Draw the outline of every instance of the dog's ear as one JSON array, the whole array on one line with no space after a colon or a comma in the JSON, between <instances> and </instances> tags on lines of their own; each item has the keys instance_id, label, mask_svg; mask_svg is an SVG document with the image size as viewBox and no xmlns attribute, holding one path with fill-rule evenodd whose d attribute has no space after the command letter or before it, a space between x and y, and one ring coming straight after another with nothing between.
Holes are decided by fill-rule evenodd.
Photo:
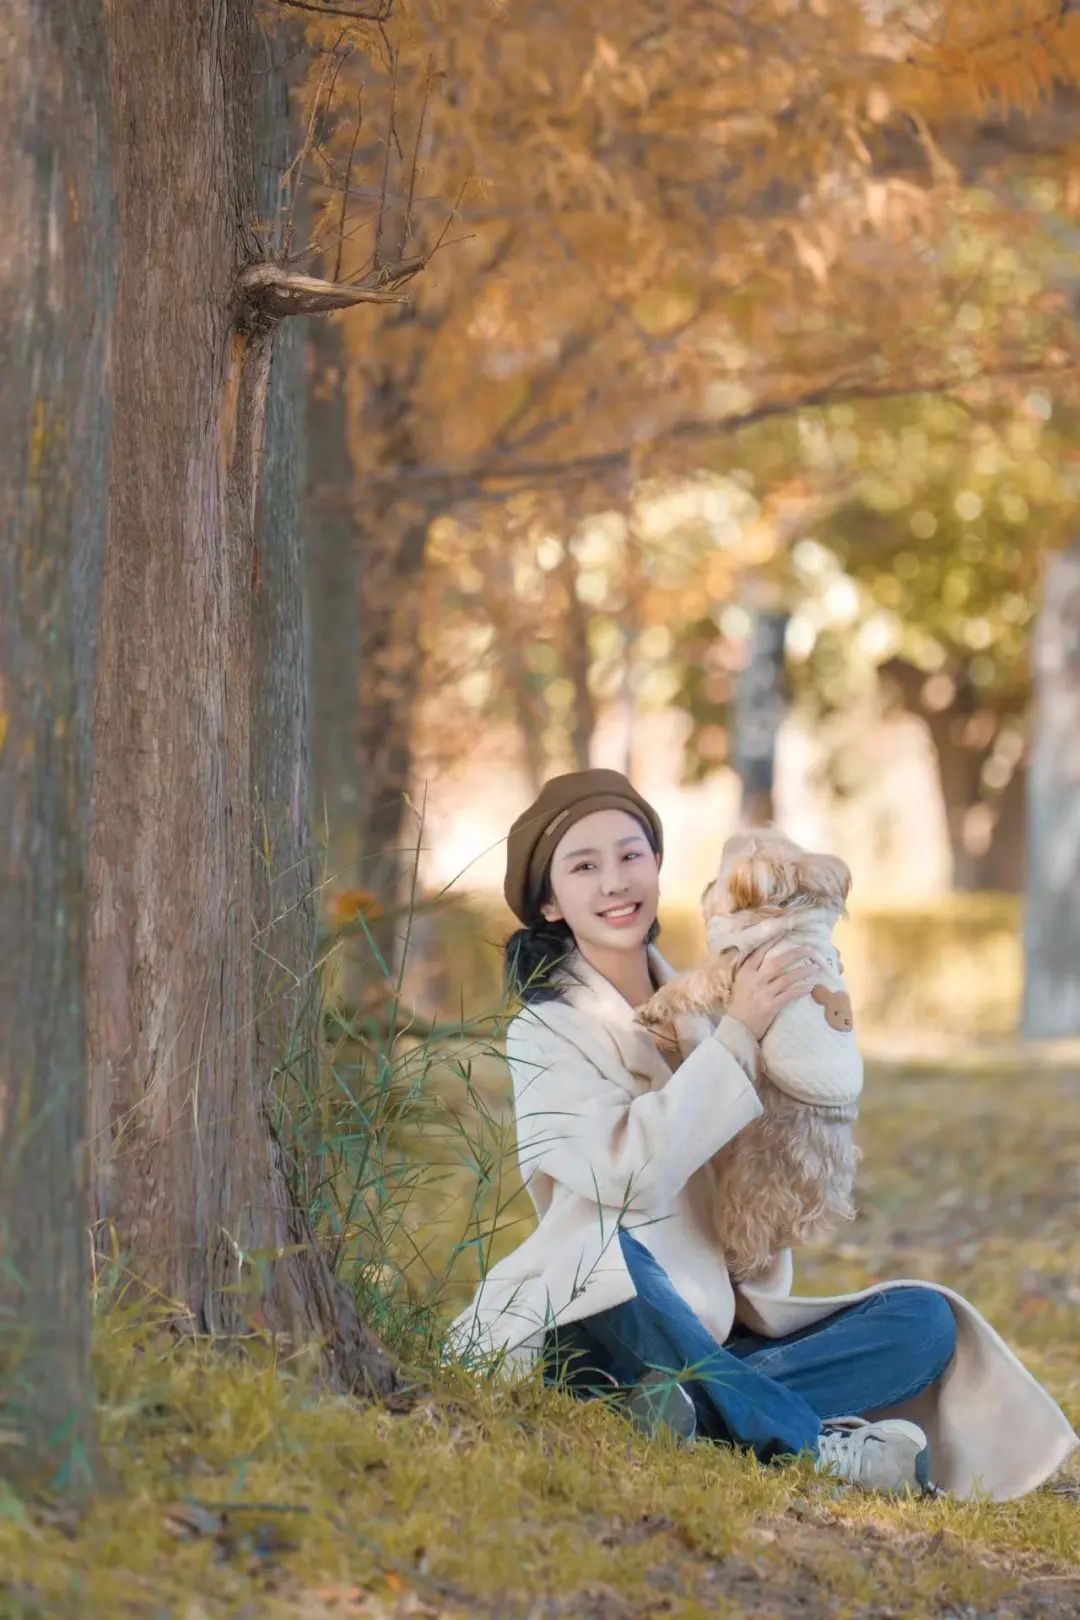
<instances>
[{"instance_id":1,"label":"dog's ear","mask_svg":"<svg viewBox=\"0 0 1080 1620\"><path fill-rule=\"evenodd\" d=\"M808 854L800 857L796 863L799 890L820 897L825 903L843 908L851 888L852 879L850 869L842 859L834 855L820 854Z\"/></svg>"},{"instance_id":2,"label":"dog's ear","mask_svg":"<svg viewBox=\"0 0 1080 1620\"><path fill-rule=\"evenodd\" d=\"M778 904L792 897L799 891L797 874L792 864L775 858L760 850L756 850L731 869L728 875L728 888L734 911Z\"/></svg>"}]
</instances>

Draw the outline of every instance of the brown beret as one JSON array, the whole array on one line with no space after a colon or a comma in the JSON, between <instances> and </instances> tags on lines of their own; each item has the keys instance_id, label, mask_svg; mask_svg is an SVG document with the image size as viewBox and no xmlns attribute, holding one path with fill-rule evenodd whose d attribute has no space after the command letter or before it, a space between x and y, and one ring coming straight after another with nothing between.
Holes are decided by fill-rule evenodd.
<instances>
[{"instance_id":1,"label":"brown beret","mask_svg":"<svg viewBox=\"0 0 1080 1620\"><path fill-rule=\"evenodd\" d=\"M536 800L515 820L507 837L507 855L504 893L509 907L526 927L533 920L541 883L557 843L571 825L594 811L611 808L626 810L649 827L659 856L664 853L661 820L651 805L636 791L625 775L612 769L596 768L562 774L547 780Z\"/></svg>"}]
</instances>

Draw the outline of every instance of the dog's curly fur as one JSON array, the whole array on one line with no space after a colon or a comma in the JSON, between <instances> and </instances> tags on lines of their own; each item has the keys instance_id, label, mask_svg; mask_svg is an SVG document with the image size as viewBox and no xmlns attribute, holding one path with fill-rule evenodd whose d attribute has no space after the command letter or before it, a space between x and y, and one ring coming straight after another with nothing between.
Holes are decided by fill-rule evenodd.
<instances>
[{"instance_id":1,"label":"dog's curly fur","mask_svg":"<svg viewBox=\"0 0 1080 1620\"><path fill-rule=\"evenodd\" d=\"M730 1274L737 1280L750 1280L766 1271L777 1250L819 1237L855 1214L851 1193L860 1153L851 1136L856 1107L813 1107L787 1096L762 1071L752 1079L765 1111L715 1156L718 1201L714 1209L715 1230L724 1247ZM717 875L701 896L705 920L738 912L772 917L826 904L842 910L852 881L847 865L834 856L809 854L773 828L733 836L725 845ZM665 1046L674 1045L674 1014L721 1009L729 999L738 957L734 950L724 950L661 988L638 1012L639 1021Z\"/></svg>"},{"instance_id":2,"label":"dog's curly fur","mask_svg":"<svg viewBox=\"0 0 1080 1620\"><path fill-rule=\"evenodd\" d=\"M716 1156L718 1199L714 1213L716 1233L723 1244L730 1273L737 1280L751 1280L766 1270L778 1249L800 1244L829 1232L839 1222L854 1219L855 1209L850 1196L860 1153L852 1138L853 1109L827 1110L800 1104L783 1093L761 1074L755 1084L765 1112L743 1130Z\"/></svg>"}]
</instances>

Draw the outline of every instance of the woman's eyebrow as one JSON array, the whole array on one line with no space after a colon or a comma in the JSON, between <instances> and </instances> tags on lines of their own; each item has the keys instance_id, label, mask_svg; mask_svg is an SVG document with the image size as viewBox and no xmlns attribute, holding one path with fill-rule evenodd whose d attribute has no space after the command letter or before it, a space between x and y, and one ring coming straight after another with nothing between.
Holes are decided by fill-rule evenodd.
<instances>
[{"instance_id":1,"label":"woman's eyebrow","mask_svg":"<svg viewBox=\"0 0 1080 1620\"><path fill-rule=\"evenodd\" d=\"M600 852L593 848L586 848L567 853L561 858L565 861L572 860L584 855L596 854ZM631 843L643 841L642 835L630 835L617 841L616 848Z\"/></svg>"}]
</instances>

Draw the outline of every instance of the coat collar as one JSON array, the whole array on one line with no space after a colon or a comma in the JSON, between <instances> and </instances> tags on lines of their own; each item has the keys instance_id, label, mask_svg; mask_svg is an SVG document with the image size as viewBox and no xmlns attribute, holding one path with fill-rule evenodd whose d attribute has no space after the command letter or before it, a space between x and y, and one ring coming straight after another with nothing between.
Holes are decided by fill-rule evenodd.
<instances>
[{"instance_id":1,"label":"coat collar","mask_svg":"<svg viewBox=\"0 0 1080 1620\"><path fill-rule=\"evenodd\" d=\"M651 1072L659 1062L665 1077L669 1071L653 1036L637 1022L634 1009L622 993L576 948L567 959L564 970L574 978L560 976L564 983L563 996L567 1003L597 1019L615 1036L630 1068L643 1062ZM674 1019L681 1060L685 1058L714 1028L713 1021L705 1014L680 1014ZM677 972L651 943L646 947L652 979L658 988L677 976Z\"/></svg>"}]
</instances>

